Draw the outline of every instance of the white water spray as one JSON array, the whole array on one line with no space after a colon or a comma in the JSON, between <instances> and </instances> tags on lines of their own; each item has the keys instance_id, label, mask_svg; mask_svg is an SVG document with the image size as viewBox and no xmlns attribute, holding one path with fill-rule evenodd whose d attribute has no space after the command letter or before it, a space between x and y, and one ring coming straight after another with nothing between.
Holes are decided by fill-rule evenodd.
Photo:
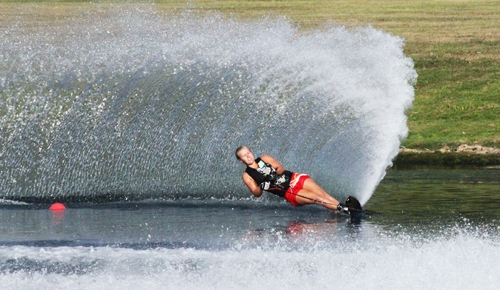
<instances>
[{"instance_id":1,"label":"white water spray","mask_svg":"<svg viewBox=\"0 0 500 290\"><path fill-rule=\"evenodd\" d=\"M233 155L234 149L241 144L251 146L256 154L268 153L276 157L290 170L308 173L335 197L342 198L352 194L365 204L384 174L407 131L405 111L411 106L414 94L412 84L417 80L412 61L403 54L403 39L369 27L350 30L340 26L314 31L300 31L286 20L235 21L216 17L183 16L179 17L161 16L149 11L121 11L114 16L91 15L56 26L35 28L14 26L6 30L0 49L0 125L2 129L0 151L0 196L18 200L59 199L129 198L244 195L248 193L240 179L241 170Z\"/></svg>"}]
</instances>

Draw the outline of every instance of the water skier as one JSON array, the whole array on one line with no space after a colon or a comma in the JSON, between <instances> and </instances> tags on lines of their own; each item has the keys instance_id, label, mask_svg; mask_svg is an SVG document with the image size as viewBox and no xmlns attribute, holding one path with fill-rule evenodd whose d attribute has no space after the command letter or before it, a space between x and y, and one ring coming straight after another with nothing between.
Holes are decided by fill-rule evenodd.
<instances>
[{"instance_id":1,"label":"water skier","mask_svg":"<svg viewBox=\"0 0 500 290\"><path fill-rule=\"evenodd\" d=\"M269 155L263 155L256 160L251 150L246 146L239 146L235 152L236 158L247 166L245 171L242 176L243 181L255 197L260 197L264 190L284 198L293 206L299 206L311 204L319 204L331 210L338 210L349 214L348 208L324 191L309 175L287 171L279 161Z\"/></svg>"}]
</instances>

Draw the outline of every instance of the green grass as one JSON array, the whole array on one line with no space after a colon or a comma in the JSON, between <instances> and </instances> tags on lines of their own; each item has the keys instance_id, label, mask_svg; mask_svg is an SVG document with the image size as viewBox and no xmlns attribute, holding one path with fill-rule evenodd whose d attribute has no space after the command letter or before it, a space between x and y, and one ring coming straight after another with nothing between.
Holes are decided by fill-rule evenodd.
<instances>
[{"instance_id":1,"label":"green grass","mask_svg":"<svg viewBox=\"0 0 500 290\"><path fill-rule=\"evenodd\" d=\"M406 39L405 53L414 60L419 79L415 89L416 96L412 109L408 111L409 136L403 145L409 148L438 149L445 145L453 147L463 143L500 147L500 2L495 0L427 0L419 1L397 0L346 0L342 1L324 0L293 0L289 1L267 0L242 1L238 0L178 0L134 1L103 0L97 3L111 3L109 10L115 5L136 5L130 2L140 2L150 6L154 1L156 9L173 13L188 11L198 13L220 13L229 17L245 19L269 16L285 16L305 30L336 23L350 27L368 24ZM96 5L86 1L10 1L0 0L0 27L19 17L32 21L54 21L72 17L87 9L96 9Z\"/></svg>"},{"instance_id":2,"label":"green grass","mask_svg":"<svg viewBox=\"0 0 500 290\"><path fill-rule=\"evenodd\" d=\"M499 146L500 140L500 61L493 56L498 53L500 41L471 41L463 43L446 43L433 45L427 56L414 57L415 63L419 78L416 88L416 98L409 116L410 135L406 142L407 147L437 149L445 144L455 146L464 143L471 144L475 143L487 146ZM482 57L483 53L493 57Z\"/></svg>"}]
</instances>

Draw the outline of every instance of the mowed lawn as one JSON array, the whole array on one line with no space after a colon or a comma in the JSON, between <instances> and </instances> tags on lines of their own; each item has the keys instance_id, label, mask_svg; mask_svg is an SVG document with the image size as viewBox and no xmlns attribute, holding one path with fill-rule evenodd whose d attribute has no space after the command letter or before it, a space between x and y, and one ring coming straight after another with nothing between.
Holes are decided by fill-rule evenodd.
<instances>
[{"instance_id":1,"label":"mowed lawn","mask_svg":"<svg viewBox=\"0 0 500 290\"><path fill-rule=\"evenodd\" d=\"M225 0L216 1L200 0L179 1L171 0L143 1L60 1L10 1L0 0L0 27L21 19L29 21L61 21L92 9L112 9L118 5L154 5L154 9L171 13L219 13L227 17L242 19L285 16L304 30L335 24L351 27L369 25L406 39L405 53L414 60L416 70L419 75L413 107L407 114L410 133L403 145L409 148L437 149L447 145L453 148L463 143L500 147L500 0L427 0L421 1L387 0L301 1L297 0L285 1L247 1Z\"/></svg>"}]
</instances>

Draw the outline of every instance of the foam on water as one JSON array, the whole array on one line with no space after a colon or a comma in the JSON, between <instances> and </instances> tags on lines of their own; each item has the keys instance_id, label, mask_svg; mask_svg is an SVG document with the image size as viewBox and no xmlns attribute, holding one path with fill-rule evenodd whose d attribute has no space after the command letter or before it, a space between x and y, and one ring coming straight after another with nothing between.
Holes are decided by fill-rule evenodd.
<instances>
[{"instance_id":1,"label":"foam on water","mask_svg":"<svg viewBox=\"0 0 500 290\"><path fill-rule=\"evenodd\" d=\"M0 126L2 130L0 149L0 197L23 201L63 199L84 200L102 197L106 199L187 196L206 197L248 194L239 177L241 170L232 153L238 145L247 144L258 154L268 153L274 155L290 170L307 172L337 198L355 195L362 203L366 203L396 154L400 143L407 133L405 110L410 107L414 94L412 84L417 80L412 61L403 54L403 39L369 27L349 30L339 25L313 31L301 31L284 19L248 21L236 21L217 16L208 17L159 15L152 10L115 10L111 13L88 13L76 18L45 26L31 27L15 24L4 30L0 50Z\"/></svg>"},{"instance_id":2,"label":"foam on water","mask_svg":"<svg viewBox=\"0 0 500 290\"><path fill-rule=\"evenodd\" d=\"M248 246L243 243L231 249L212 251L183 248L168 249L162 248L139 250L109 247L71 247L43 248L19 246L0 247L0 282L5 289L53 289L54 285L75 289L227 289L317 289L321 288L366 289L458 289L470 287L481 289L494 289L500 281L497 274L500 269L500 251L498 235L480 231L460 229L460 233L447 238L441 237L428 238L387 233L376 237L367 232L360 235L370 235L370 239L361 239L356 235L339 236L337 240L321 241L286 240L281 236L272 244L258 243Z\"/></svg>"}]
</instances>

